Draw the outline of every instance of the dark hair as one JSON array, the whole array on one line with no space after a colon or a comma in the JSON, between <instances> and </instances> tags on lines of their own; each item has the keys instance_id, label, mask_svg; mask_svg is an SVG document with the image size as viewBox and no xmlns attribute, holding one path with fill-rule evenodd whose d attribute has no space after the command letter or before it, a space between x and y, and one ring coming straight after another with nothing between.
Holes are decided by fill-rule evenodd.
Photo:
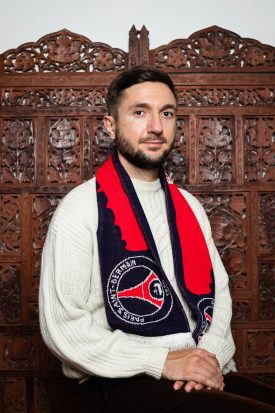
<instances>
[{"instance_id":1,"label":"dark hair","mask_svg":"<svg viewBox=\"0 0 275 413\"><path fill-rule=\"evenodd\" d=\"M108 91L107 98L107 102L108 114L117 117L117 109L124 91L126 89L136 84L147 82L160 82L165 84L169 87L177 102L177 98L173 82L167 73L155 68L143 66L137 66L121 73L112 81Z\"/></svg>"}]
</instances>

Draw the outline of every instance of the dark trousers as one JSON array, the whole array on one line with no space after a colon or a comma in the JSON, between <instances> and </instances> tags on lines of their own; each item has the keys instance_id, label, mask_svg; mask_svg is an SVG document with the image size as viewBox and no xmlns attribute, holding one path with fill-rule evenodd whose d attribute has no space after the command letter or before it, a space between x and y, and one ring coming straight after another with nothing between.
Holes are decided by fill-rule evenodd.
<instances>
[{"instance_id":1,"label":"dark trousers","mask_svg":"<svg viewBox=\"0 0 275 413\"><path fill-rule=\"evenodd\" d=\"M222 413L275 413L275 389L259 381L235 373L231 373L225 376L225 391L207 390L194 391L187 393L183 390L175 391L173 388L173 382L166 380L158 380L145 376L122 379L110 379L94 377L85 382L79 386L80 401L82 405L81 413L112 413L117 412L124 413L168 413L172 412L191 413L201 412Z\"/></svg>"}]
</instances>

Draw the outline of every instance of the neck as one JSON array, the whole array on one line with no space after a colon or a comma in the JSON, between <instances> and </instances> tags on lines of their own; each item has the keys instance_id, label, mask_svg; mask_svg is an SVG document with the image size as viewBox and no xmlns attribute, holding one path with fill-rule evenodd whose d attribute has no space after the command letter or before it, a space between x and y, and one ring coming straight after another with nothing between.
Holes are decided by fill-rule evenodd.
<instances>
[{"instance_id":1,"label":"neck","mask_svg":"<svg viewBox=\"0 0 275 413\"><path fill-rule=\"evenodd\" d=\"M140 168L136 166L131 163L118 152L118 157L122 165L130 177L130 178L151 182L155 181L158 177L158 168L154 169L146 169Z\"/></svg>"}]
</instances>

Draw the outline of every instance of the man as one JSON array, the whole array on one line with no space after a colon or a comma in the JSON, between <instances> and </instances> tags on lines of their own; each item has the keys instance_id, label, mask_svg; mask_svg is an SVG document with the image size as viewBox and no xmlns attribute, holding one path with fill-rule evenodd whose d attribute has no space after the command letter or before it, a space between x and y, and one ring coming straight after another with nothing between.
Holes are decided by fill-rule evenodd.
<instances>
[{"instance_id":1,"label":"man","mask_svg":"<svg viewBox=\"0 0 275 413\"><path fill-rule=\"evenodd\" d=\"M153 68L137 67L120 74L112 83L107 96L108 114L104 119L105 126L116 148L94 178L71 191L63 200L52 220L43 252L40 298L40 318L42 335L49 348L62 362L65 375L79 379L83 411L144 411L175 412L198 408L212 411L216 408L230 413L233 408L243 412L273 411L271 388L264 386L264 395L257 397L264 402L231 395L230 390L248 397L255 392L256 385L240 379L234 390L235 375L225 373L235 371L233 357L235 349L230 328L231 314L231 301L228 286L228 278L213 242L209 222L201 205L191 194L176 187L163 172L162 165L173 146L176 127L177 99L172 81L167 74Z\"/></svg>"}]
</instances>

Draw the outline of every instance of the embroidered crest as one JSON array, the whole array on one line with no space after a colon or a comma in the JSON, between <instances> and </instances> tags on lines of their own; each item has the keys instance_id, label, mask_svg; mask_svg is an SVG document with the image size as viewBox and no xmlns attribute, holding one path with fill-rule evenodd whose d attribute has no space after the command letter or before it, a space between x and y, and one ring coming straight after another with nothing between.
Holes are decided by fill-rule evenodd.
<instances>
[{"instance_id":1,"label":"embroidered crest","mask_svg":"<svg viewBox=\"0 0 275 413\"><path fill-rule=\"evenodd\" d=\"M199 339L200 339L210 326L212 321L213 312L214 306L214 299L210 298L204 298L198 302L197 306L201 319L201 323Z\"/></svg>"},{"instance_id":2,"label":"embroidered crest","mask_svg":"<svg viewBox=\"0 0 275 413\"><path fill-rule=\"evenodd\" d=\"M125 322L132 324L142 325L150 323L154 323L165 319L170 313L173 306L173 297L165 281L158 276L158 268L152 260L144 256L133 256L125 259L119 263L117 265L110 274L107 285L107 295L109 304L115 315Z\"/></svg>"}]
</instances>

